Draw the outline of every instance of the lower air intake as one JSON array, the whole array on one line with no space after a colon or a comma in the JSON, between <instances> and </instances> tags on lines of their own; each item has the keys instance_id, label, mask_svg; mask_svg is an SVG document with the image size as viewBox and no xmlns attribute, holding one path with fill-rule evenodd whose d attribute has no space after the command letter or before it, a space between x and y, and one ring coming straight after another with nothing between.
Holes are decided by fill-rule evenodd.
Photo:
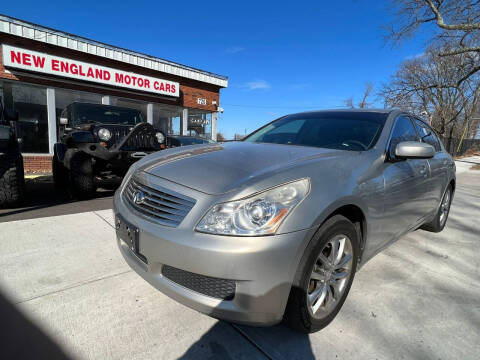
<instances>
[{"instance_id":1,"label":"lower air intake","mask_svg":"<svg viewBox=\"0 0 480 360\"><path fill-rule=\"evenodd\" d=\"M207 296L224 300L230 300L234 298L235 292L235 282L232 280L210 277L201 275L178 269L170 266L164 265L162 271L163 276L176 283L184 287Z\"/></svg>"}]
</instances>

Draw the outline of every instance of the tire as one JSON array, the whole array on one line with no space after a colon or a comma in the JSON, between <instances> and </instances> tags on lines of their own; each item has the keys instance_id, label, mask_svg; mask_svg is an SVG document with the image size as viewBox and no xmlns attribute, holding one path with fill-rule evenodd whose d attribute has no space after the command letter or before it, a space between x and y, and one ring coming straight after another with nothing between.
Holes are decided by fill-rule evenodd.
<instances>
[{"instance_id":1,"label":"tire","mask_svg":"<svg viewBox=\"0 0 480 360\"><path fill-rule=\"evenodd\" d=\"M2 208L17 205L23 201L25 189L24 171L23 164L23 158L20 152L15 151L13 152L8 152L0 156L0 208Z\"/></svg>"},{"instance_id":2,"label":"tire","mask_svg":"<svg viewBox=\"0 0 480 360\"><path fill-rule=\"evenodd\" d=\"M359 250L359 241L355 227L348 219L340 215L335 215L326 221L315 234L306 249L298 268L292 287L284 316L284 323L292 329L305 333L312 333L320 330L325 327L333 320L340 310L347 296L353 281L357 265ZM320 276L313 269L327 268L326 264L330 261L331 252L333 247L329 246L342 238L345 238L342 253L336 265L331 266L322 276L325 282L313 280L313 276ZM325 295L321 295L316 302L311 303L307 300L308 296L314 297L315 293L324 288L327 289ZM345 277L338 280L331 280L344 273L348 273ZM333 270L333 274L327 275L337 266L341 267L337 270ZM347 261L344 268L340 266ZM347 240L350 245L347 250ZM334 286L339 286L338 292ZM320 260L321 255L324 260ZM348 260L347 255L351 258ZM337 285L329 285L334 283ZM323 290L319 293L323 294Z\"/></svg>"},{"instance_id":3,"label":"tire","mask_svg":"<svg viewBox=\"0 0 480 360\"><path fill-rule=\"evenodd\" d=\"M70 189L71 193L75 198L83 200L92 198L95 194L96 188L93 175L93 171L92 162L91 158L86 155L82 153L77 153L72 156L70 163Z\"/></svg>"},{"instance_id":4,"label":"tire","mask_svg":"<svg viewBox=\"0 0 480 360\"><path fill-rule=\"evenodd\" d=\"M54 187L57 191L65 193L67 192L69 183L69 175L68 170L58 159L55 154L52 159L52 172Z\"/></svg>"},{"instance_id":5,"label":"tire","mask_svg":"<svg viewBox=\"0 0 480 360\"><path fill-rule=\"evenodd\" d=\"M423 224L420 228L423 230L436 233L441 232L444 228L446 224L448 217L450 209L451 202L453 197L453 190L451 184L449 184L443 195L442 200L435 216L430 222ZM443 213L444 217L441 217Z\"/></svg>"}]
</instances>

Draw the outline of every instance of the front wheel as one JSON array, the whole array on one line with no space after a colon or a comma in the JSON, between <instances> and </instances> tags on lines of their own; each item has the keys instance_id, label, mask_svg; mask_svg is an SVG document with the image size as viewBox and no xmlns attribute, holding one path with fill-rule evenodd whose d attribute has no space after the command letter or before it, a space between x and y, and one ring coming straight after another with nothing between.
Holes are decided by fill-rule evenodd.
<instances>
[{"instance_id":1,"label":"front wheel","mask_svg":"<svg viewBox=\"0 0 480 360\"><path fill-rule=\"evenodd\" d=\"M420 228L424 230L437 233L443 230L446 224L448 217L450 209L452 198L453 193L452 186L448 185L443 197L440 205L435 216L429 223L423 224Z\"/></svg>"},{"instance_id":2,"label":"front wheel","mask_svg":"<svg viewBox=\"0 0 480 360\"><path fill-rule=\"evenodd\" d=\"M92 162L91 158L86 155L82 153L77 153L72 156L70 163L70 189L73 196L78 199L82 200L89 199L93 197L96 191L96 187L93 174L93 169Z\"/></svg>"},{"instance_id":3,"label":"front wheel","mask_svg":"<svg viewBox=\"0 0 480 360\"><path fill-rule=\"evenodd\" d=\"M348 219L340 215L335 215L323 224L310 243L301 262L292 287L284 317L285 324L294 329L306 333L316 332L325 327L332 321L340 310L349 292L356 270L358 254L358 241L356 229Z\"/></svg>"},{"instance_id":4,"label":"front wheel","mask_svg":"<svg viewBox=\"0 0 480 360\"><path fill-rule=\"evenodd\" d=\"M15 151L11 151L0 155L0 208L17 205L24 199L25 184L24 175L23 158L20 152Z\"/></svg>"}]
</instances>

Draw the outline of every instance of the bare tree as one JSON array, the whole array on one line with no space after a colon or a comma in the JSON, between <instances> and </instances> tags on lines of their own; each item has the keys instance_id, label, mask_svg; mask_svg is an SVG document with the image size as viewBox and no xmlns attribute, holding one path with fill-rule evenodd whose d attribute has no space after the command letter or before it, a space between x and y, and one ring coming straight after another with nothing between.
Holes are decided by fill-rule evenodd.
<instances>
[{"instance_id":1,"label":"bare tree","mask_svg":"<svg viewBox=\"0 0 480 360\"><path fill-rule=\"evenodd\" d=\"M344 99L344 103L345 107L352 109L355 108L353 101L353 97L350 97L345 100Z\"/></svg>"},{"instance_id":2,"label":"bare tree","mask_svg":"<svg viewBox=\"0 0 480 360\"><path fill-rule=\"evenodd\" d=\"M476 133L479 123L474 119L478 118L480 100L480 74L466 76L470 71L470 63L469 59L470 54L466 53L445 57L438 57L438 49L431 47L421 57L403 62L388 84L385 84L380 92L380 96L384 99L385 105L389 107L398 107L414 113L420 116L425 115L429 118L432 126L436 131L447 139L447 147L451 150L450 145L453 138L460 137L462 132L468 129L469 133Z\"/></svg>"},{"instance_id":3,"label":"bare tree","mask_svg":"<svg viewBox=\"0 0 480 360\"><path fill-rule=\"evenodd\" d=\"M396 43L414 35L418 30L433 23L436 29L430 43L440 50L438 56L453 56L461 54L468 54L470 63L469 71L465 73L466 79L480 70L480 0L393 0L396 15L392 25L387 27L387 39Z\"/></svg>"},{"instance_id":4,"label":"bare tree","mask_svg":"<svg viewBox=\"0 0 480 360\"><path fill-rule=\"evenodd\" d=\"M367 82L365 86L365 89L362 96L362 100L358 103L358 108L363 109L370 107L371 103L369 102L368 101L369 97L371 96L374 89L374 85L372 83L368 82ZM353 109L355 108L354 101L354 97L350 97L343 101L345 102L344 103L345 107Z\"/></svg>"},{"instance_id":5,"label":"bare tree","mask_svg":"<svg viewBox=\"0 0 480 360\"><path fill-rule=\"evenodd\" d=\"M224 136L221 132L217 132L217 142L222 142L226 140L226 138Z\"/></svg>"},{"instance_id":6,"label":"bare tree","mask_svg":"<svg viewBox=\"0 0 480 360\"><path fill-rule=\"evenodd\" d=\"M369 82L366 85L362 99L357 106L361 109L367 108L371 105L367 101L372 92L374 88L373 84Z\"/></svg>"}]
</instances>

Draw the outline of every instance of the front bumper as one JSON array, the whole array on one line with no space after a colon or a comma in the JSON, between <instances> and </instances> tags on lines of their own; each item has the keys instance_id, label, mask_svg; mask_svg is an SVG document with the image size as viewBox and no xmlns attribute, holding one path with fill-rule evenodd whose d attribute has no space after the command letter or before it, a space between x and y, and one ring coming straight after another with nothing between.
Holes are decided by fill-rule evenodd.
<instances>
[{"instance_id":1,"label":"front bumper","mask_svg":"<svg viewBox=\"0 0 480 360\"><path fill-rule=\"evenodd\" d=\"M123 168L128 167L135 162L144 157L156 151L157 150L147 151L129 151L109 149L105 148L98 143L82 143L77 145L78 149L91 156L91 157L103 160L113 165L114 166Z\"/></svg>"},{"instance_id":2,"label":"front bumper","mask_svg":"<svg viewBox=\"0 0 480 360\"><path fill-rule=\"evenodd\" d=\"M137 214L124 200L119 189L114 197L114 213L119 215L140 229L139 242L140 253L147 258L148 264L145 263L131 251L127 243L117 237L118 246L127 263L142 277L156 288L168 296L185 305L213 317L235 322L254 325L272 325L281 321L288 299L292 282L305 246L313 234L313 230L305 230L281 235L257 237L242 237L222 236L199 233L193 230L197 220L206 209L202 205L206 200L206 194L193 194L191 189L159 179L163 186L169 186L172 190L181 191L186 195L197 198L197 204L178 227L169 227L156 224ZM161 273L164 265L204 276L231 280L235 281L235 294L232 300L224 300L204 295L169 280Z\"/></svg>"}]
</instances>

